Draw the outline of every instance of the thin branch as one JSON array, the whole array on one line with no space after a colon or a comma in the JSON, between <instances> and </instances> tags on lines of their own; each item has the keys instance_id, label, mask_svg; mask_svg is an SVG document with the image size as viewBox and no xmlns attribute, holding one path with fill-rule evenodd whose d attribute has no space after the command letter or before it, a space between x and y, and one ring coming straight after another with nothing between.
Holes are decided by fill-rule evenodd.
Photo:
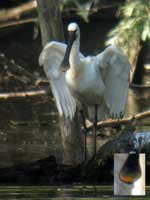
<instances>
[{"instance_id":1,"label":"thin branch","mask_svg":"<svg viewBox=\"0 0 150 200\"><path fill-rule=\"evenodd\" d=\"M44 95L48 93L48 90L46 89L41 89L39 90L38 90L34 91L36 90L21 92L14 92L0 93L0 99L5 99L19 97L26 97L31 96Z\"/></svg>"},{"instance_id":2,"label":"thin branch","mask_svg":"<svg viewBox=\"0 0 150 200\"><path fill-rule=\"evenodd\" d=\"M101 10L106 9L113 8L121 5L123 4L119 3L114 5L109 5L99 6L95 8L90 8L90 10L85 8L79 8L81 7L76 8L72 8L68 9L70 8L66 9L68 8L65 9L64 8L62 12L64 13L69 12L75 11L73 12L87 12L91 14L95 13Z\"/></svg>"},{"instance_id":3,"label":"thin branch","mask_svg":"<svg viewBox=\"0 0 150 200\"><path fill-rule=\"evenodd\" d=\"M150 85L144 85L132 84L131 82L130 86L131 88L135 88L148 89L150 88Z\"/></svg>"},{"instance_id":4,"label":"thin branch","mask_svg":"<svg viewBox=\"0 0 150 200\"><path fill-rule=\"evenodd\" d=\"M139 120L150 117L150 110L148 111L142 112L137 114L133 116L128 117L123 119L119 119L118 121L118 119L112 120L110 119L105 121L99 122L98 121L97 128L100 129L106 127L112 127L120 125L124 125L128 124L132 119L133 121L133 117L135 120ZM93 125L91 124L89 125L87 125L88 132L89 131L91 131L93 127Z\"/></svg>"},{"instance_id":5,"label":"thin branch","mask_svg":"<svg viewBox=\"0 0 150 200\"><path fill-rule=\"evenodd\" d=\"M2 10L0 13L0 21L6 21L14 19L18 20L21 16L21 15L25 14L25 13L35 9L37 6L37 5L36 1L32 1L25 3L20 6L17 6L17 7L6 10Z\"/></svg>"},{"instance_id":6,"label":"thin branch","mask_svg":"<svg viewBox=\"0 0 150 200\"><path fill-rule=\"evenodd\" d=\"M22 19L15 21L4 22L0 23L0 28L3 28L11 26L16 26L28 23L34 23L38 21L38 18L37 17L33 17L33 18L26 19Z\"/></svg>"},{"instance_id":7,"label":"thin branch","mask_svg":"<svg viewBox=\"0 0 150 200\"><path fill-rule=\"evenodd\" d=\"M1 10L0 13L0 28L16 25L20 25L25 23L36 22L37 22L37 17L33 18L33 17L29 19L20 19L21 17L22 16L27 13L33 11L37 9L37 2L35 0L31 0L33 1L30 1L14 8L6 9L8 10ZM101 10L116 7L122 5L119 3L115 3L117 4L109 5L104 5L98 6L91 8L89 9L91 10L79 8L62 9L62 13L72 12L90 12L88 13L93 14Z\"/></svg>"}]
</instances>

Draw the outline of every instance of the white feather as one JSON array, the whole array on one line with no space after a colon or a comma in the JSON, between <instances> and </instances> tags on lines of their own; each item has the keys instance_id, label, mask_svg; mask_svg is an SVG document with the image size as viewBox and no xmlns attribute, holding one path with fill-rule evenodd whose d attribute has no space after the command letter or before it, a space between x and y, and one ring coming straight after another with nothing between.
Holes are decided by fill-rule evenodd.
<instances>
[{"instance_id":1,"label":"white feather","mask_svg":"<svg viewBox=\"0 0 150 200\"><path fill-rule=\"evenodd\" d=\"M94 114L94 108L92 108L96 103L98 106L98 120L106 119L109 115L113 117L118 118L122 116L124 112L128 94L130 66L127 60L119 48L115 46L110 46L101 53L96 56L90 56L82 58L76 63L80 63L77 70L78 76L73 79L73 74L75 67L70 64L70 68L66 74L66 80L72 93L74 97L80 101L80 102L88 107L88 112L89 118L93 120ZM75 55L75 45L71 52Z\"/></svg>"},{"instance_id":2,"label":"white feather","mask_svg":"<svg viewBox=\"0 0 150 200\"><path fill-rule=\"evenodd\" d=\"M69 56L70 68L66 73L60 71L60 65L64 57L66 49L66 45L62 43L56 42L51 42L45 46L39 58L40 65L44 65L44 69L49 80L50 80L52 91L56 100L57 107L60 115L63 115L72 119L75 113L76 109L76 103L78 102L88 108L90 118L93 118L94 112L92 107L96 104L98 105L98 113L99 119L105 118L109 115L118 118L123 115L128 94L130 66L127 60L119 48L115 46L111 46L107 48L101 53L96 56L91 56L85 57L79 52L80 42L80 30L78 25L72 22L68 27L69 30L72 30L76 29L76 37L73 43L71 51Z\"/></svg>"},{"instance_id":3,"label":"white feather","mask_svg":"<svg viewBox=\"0 0 150 200\"><path fill-rule=\"evenodd\" d=\"M129 84L129 80L130 66L127 60L119 48L115 46L111 46L107 48L106 48L102 54L102 56L96 56L99 61L99 63L100 71L104 71L102 73L102 78L104 82L105 86L104 98L106 103L110 110L111 115L117 118L121 116L123 113L125 109L125 105L127 100ZM103 73L104 74L106 75L104 77Z\"/></svg>"},{"instance_id":4,"label":"white feather","mask_svg":"<svg viewBox=\"0 0 150 200\"><path fill-rule=\"evenodd\" d=\"M44 66L44 69L51 86L52 92L55 98L58 111L60 116L64 115L65 117L70 119L71 121L76 111L76 103L74 98L71 94L65 80L65 75L62 71L61 73L60 66L62 61L66 50L66 44L54 41L49 43L43 48L43 49L40 55L39 60L39 64ZM81 58L82 57L84 56L80 54Z\"/></svg>"}]
</instances>

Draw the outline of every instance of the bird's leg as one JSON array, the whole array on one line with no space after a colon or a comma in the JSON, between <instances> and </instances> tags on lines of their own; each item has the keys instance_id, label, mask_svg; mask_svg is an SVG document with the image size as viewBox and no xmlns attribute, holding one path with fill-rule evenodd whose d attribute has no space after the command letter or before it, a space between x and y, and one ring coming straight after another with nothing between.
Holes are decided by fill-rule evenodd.
<instances>
[{"instance_id":1,"label":"bird's leg","mask_svg":"<svg viewBox=\"0 0 150 200\"><path fill-rule=\"evenodd\" d=\"M88 130L86 125L85 116L83 110L80 111L81 115L83 127L84 137L84 160L87 160L87 134Z\"/></svg>"},{"instance_id":2,"label":"bird's leg","mask_svg":"<svg viewBox=\"0 0 150 200\"><path fill-rule=\"evenodd\" d=\"M96 103L95 108L94 116L93 127L94 141L94 155L96 155L97 151L96 137L97 123L97 118L98 110L98 106Z\"/></svg>"}]
</instances>

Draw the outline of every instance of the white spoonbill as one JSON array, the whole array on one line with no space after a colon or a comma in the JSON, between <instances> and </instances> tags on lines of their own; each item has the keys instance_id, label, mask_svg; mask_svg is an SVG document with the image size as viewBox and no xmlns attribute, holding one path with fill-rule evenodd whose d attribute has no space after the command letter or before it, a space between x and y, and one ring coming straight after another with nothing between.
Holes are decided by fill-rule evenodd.
<instances>
[{"instance_id":1,"label":"white spoonbill","mask_svg":"<svg viewBox=\"0 0 150 200\"><path fill-rule=\"evenodd\" d=\"M61 65L61 70L66 72L65 78L71 92L74 97L82 104L88 106L88 114L91 115L94 120L95 148L96 146L96 135L97 113L100 120L105 115L109 114L113 117L118 118L123 116L123 114L128 94L129 80L130 66L127 60L119 48L115 46L111 46L107 48L101 53L96 56L90 56L81 58L79 51L80 47L80 31L79 26L75 23L71 23L68 27L68 31L69 39L68 44L63 61ZM95 106L95 112L89 112L93 110ZM95 114L95 117L92 115ZM96 154L96 148L95 151Z\"/></svg>"},{"instance_id":2,"label":"white spoonbill","mask_svg":"<svg viewBox=\"0 0 150 200\"><path fill-rule=\"evenodd\" d=\"M76 110L76 105L78 101L82 105L87 106L89 113L94 119L94 128L96 133L97 112L98 110L98 116L102 117L103 115L108 114L116 118L122 117L127 99L128 94L130 66L127 60L121 51L117 46L110 46L106 48L103 52L95 56L91 56L85 57L79 52L80 46L80 31L79 26L75 23L70 23L68 27L68 32L69 36L68 45L54 41L47 44L44 48L40 56L39 61L40 65L44 65L44 68L47 76L50 81L53 94L56 100L57 107L60 115L64 115L67 119L68 118L72 119ZM89 112L95 110L95 118L93 112ZM96 138L95 141L96 144Z\"/></svg>"}]
</instances>

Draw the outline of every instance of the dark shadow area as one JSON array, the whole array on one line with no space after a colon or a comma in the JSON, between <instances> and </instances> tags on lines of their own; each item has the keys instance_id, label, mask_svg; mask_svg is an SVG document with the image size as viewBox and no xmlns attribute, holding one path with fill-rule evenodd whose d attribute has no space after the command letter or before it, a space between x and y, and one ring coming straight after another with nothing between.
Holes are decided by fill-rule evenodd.
<instances>
[{"instance_id":1,"label":"dark shadow area","mask_svg":"<svg viewBox=\"0 0 150 200\"><path fill-rule=\"evenodd\" d=\"M134 72L133 79L132 83L135 84L143 84L143 80L144 68L144 64L149 63L150 61L150 46L149 42L141 42L141 45L142 47L139 54L137 64Z\"/></svg>"}]
</instances>

